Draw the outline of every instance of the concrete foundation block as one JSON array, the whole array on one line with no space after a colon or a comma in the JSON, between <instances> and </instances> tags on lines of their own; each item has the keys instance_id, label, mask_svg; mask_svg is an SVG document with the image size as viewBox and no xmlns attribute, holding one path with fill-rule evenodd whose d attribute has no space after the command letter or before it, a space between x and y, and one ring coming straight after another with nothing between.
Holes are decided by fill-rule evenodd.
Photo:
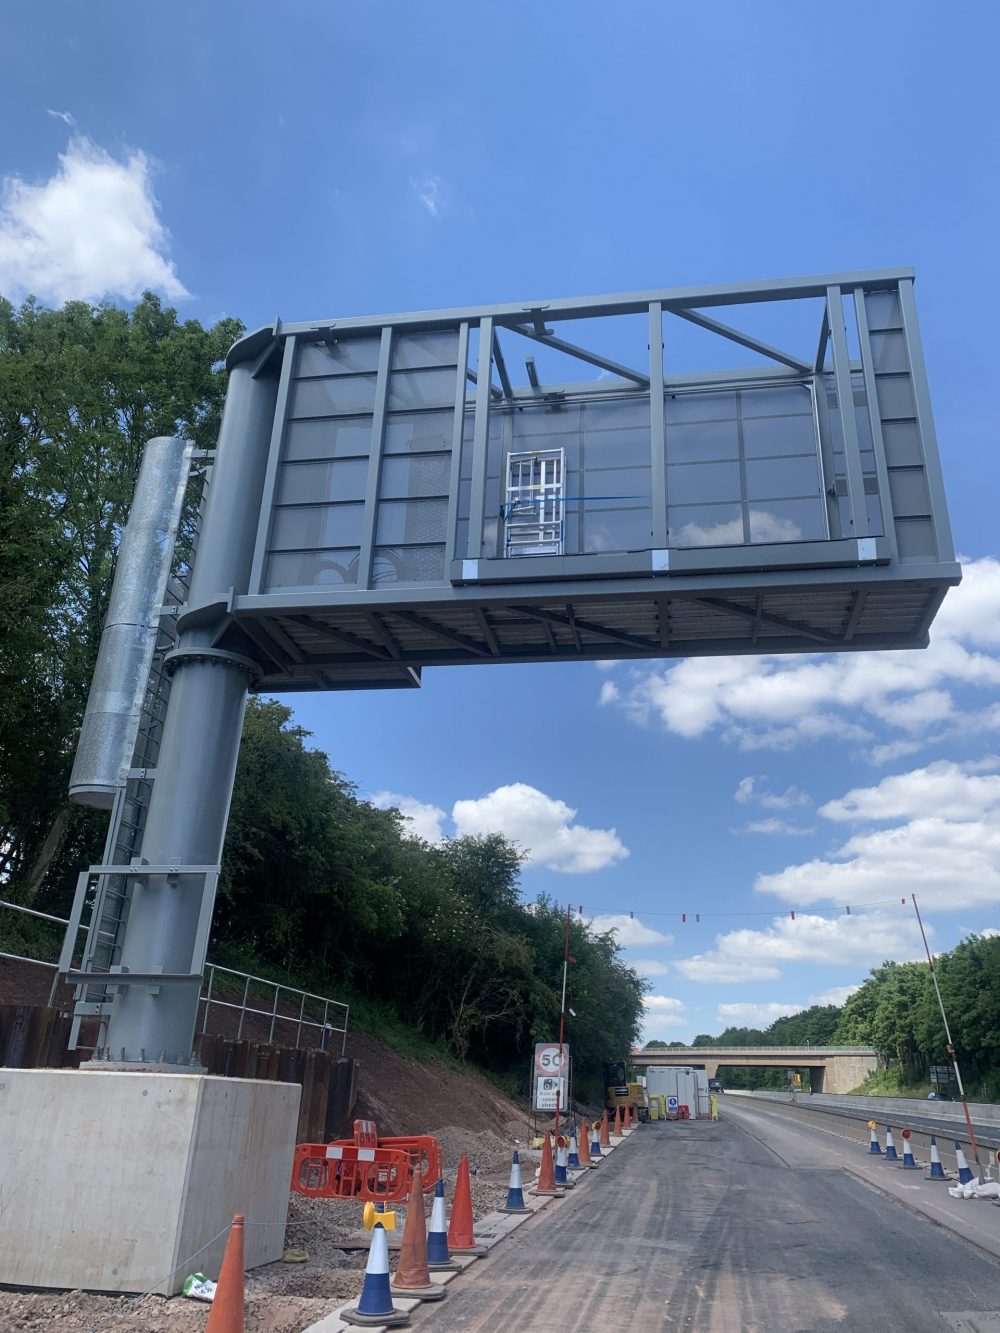
<instances>
[{"instance_id":1,"label":"concrete foundation block","mask_svg":"<svg viewBox=\"0 0 1000 1333\"><path fill-rule=\"evenodd\" d=\"M228 1235L223 1234L195 1258L190 1258L240 1212L246 1216L245 1252L248 1269L282 1257L300 1091L298 1084L168 1073L0 1068L0 1284L132 1293L150 1290L173 1295L191 1270L217 1277Z\"/></svg>"}]
</instances>

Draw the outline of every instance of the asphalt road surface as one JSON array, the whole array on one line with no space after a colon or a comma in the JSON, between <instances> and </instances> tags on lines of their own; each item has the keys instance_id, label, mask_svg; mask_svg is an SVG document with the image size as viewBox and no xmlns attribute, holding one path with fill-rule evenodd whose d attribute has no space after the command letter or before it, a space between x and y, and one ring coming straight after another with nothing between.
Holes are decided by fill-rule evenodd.
<instances>
[{"instance_id":1,"label":"asphalt road surface","mask_svg":"<svg viewBox=\"0 0 1000 1333\"><path fill-rule=\"evenodd\" d=\"M691 1330L699 1333L883 1333L888 1329L908 1333L1000 1333L1000 1262L873 1185L846 1172L841 1164L859 1155L856 1146L743 1104L724 1104L721 1121L642 1126L577 1190L553 1202L451 1285L445 1302L413 1311L413 1326L431 1333L524 1333L528 1331ZM957 1202L938 1195L935 1202L971 1210L966 1216L1000 1217L1000 1210L985 1202ZM923 1190L924 1184L894 1181L894 1189Z\"/></svg>"}]
</instances>

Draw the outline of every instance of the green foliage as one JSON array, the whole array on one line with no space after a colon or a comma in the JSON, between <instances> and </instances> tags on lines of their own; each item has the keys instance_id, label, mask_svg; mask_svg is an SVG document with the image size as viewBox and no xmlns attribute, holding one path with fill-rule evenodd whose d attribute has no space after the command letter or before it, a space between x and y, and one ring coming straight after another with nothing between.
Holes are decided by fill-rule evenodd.
<instances>
[{"instance_id":1,"label":"green foliage","mask_svg":"<svg viewBox=\"0 0 1000 1333\"><path fill-rule=\"evenodd\" d=\"M360 799L351 783L330 768L326 754L307 746L308 733L294 724L290 709L273 700L249 700L228 832L212 953L255 960L232 965L266 970L311 989L349 999L362 1024L409 1053L448 1051L455 1059L470 1059L509 1087L524 1087L532 1043L557 1038L566 925L565 909L544 897L527 907L518 895L522 853L500 835L458 838L433 847L407 834L399 812L378 810ZM602 1060L625 1056L637 1038L644 988L641 978L621 961L614 935L595 934L576 918L570 925L568 1002L577 1013L567 1026L580 1095L598 1095Z\"/></svg>"},{"instance_id":2,"label":"green foliage","mask_svg":"<svg viewBox=\"0 0 1000 1333\"><path fill-rule=\"evenodd\" d=\"M242 326L228 319L207 330L194 320L183 323L148 292L131 311L74 301L53 312L28 301L18 310L0 297L0 873L12 895L31 901L48 874L46 893L50 905L64 907L76 870L99 850L103 829L100 817L67 804L67 780L106 611L120 536L145 441L159 434L185 433L201 446L215 443L226 381L220 360Z\"/></svg>"},{"instance_id":3,"label":"green foliage","mask_svg":"<svg viewBox=\"0 0 1000 1333\"><path fill-rule=\"evenodd\" d=\"M853 1095L868 1096L906 1097L924 1099L931 1090L931 1083L927 1080L912 1082L907 1081L902 1070L898 1068L880 1068L873 1072L857 1087L851 1090Z\"/></svg>"}]
</instances>

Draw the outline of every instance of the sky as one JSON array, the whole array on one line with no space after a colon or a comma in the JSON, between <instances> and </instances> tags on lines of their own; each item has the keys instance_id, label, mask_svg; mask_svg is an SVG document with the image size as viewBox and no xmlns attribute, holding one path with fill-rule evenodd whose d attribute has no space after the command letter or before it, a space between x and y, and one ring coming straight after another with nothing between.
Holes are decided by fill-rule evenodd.
<instances>
[{"instance_id":1,"label":"sky","mask_svg":"<svg viewBox=\"0 0 1000 1333\"><path fill-rule=\"evenodd\" d=\"M965 579L945 600L925 652L425 670L422 690L295 696L295 716L365 797L399 806L426 839L500 829L528 850L524 896L545 893L618 934L626 956L650 983L644 1036L680 1041L736 1023L761 1026L813 1002L841 1002L882 959L917 959L922 949L908 895L917 893L934 949L950 948L969 932L1000 929L1000 453L992 391L1000 225L994 70L1000 12L992 0L842 0L835 8L737 0L604 6L585 0L491 6L300 0L295 4L6 2L0 16L0 291L12 299L134 301L148 286L203 323L235 315L251 328L280 318L302 320L912 265L950 511Z\"/></svg>"}]
</instances>

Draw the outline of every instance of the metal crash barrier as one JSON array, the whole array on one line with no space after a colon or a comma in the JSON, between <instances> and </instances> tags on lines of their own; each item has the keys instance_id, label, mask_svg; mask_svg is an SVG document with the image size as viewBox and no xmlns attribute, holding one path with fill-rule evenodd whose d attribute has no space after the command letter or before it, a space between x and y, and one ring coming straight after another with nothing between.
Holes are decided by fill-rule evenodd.
<instances>
[{"instance_id":1,"label":"metal crash barrier","mask_svg":"<svg viewBox=\"0 0 1000 1333\"><path fill-rule=\"evenodd\" d=\"M356 1120L352 1139L324 1144L300 1144L296 1146L293 1162L291 1190L309 1197L349 1199L365 1202L401 1202L409 1196L414 1169L421 1168L424 1193L431 1193L443 1170L440 1146L433 1136L379 1137L374 1120Z\"/></svg>"}]
</instances>

